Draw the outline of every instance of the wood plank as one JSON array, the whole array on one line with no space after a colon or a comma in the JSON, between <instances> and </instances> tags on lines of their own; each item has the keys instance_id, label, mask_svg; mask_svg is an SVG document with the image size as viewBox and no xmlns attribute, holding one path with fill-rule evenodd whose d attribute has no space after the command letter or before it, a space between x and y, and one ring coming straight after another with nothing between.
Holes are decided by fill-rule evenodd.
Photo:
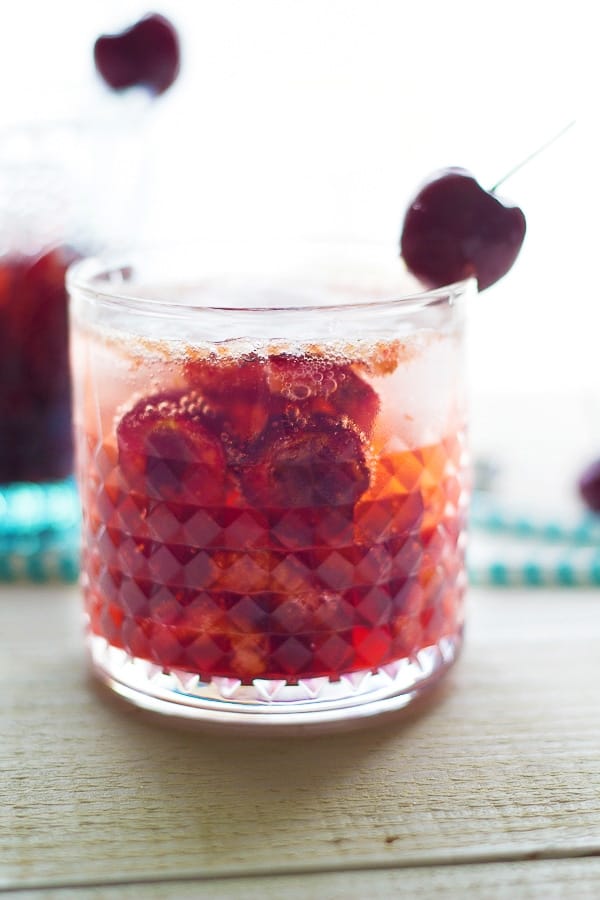
<instances>
[{"instance_id":1,"label":"wood plank","mask_svg":"<svg viewBox=\"0 0 600 900\"><path fill-rule=\"evenodd\" d=\"M465 654L443 687L425 704L394 722L351 734L289 739L235 738L169 729L98 695L85 676L81 650L78 597L74 589L4 589L0 595L0 887L126 879L218 875L326 867L441 864L454 861L477 861L538 852L553 855L600 848L600 724L598 693L600 670L600 607L598 592L473 592L470 601L470 626Z\"/></svg>"},{"instance_id":2,"label":"wood plank","mask_svg":"<svg viewBox=\"0 0 600 900\"><path fill-rule=\"evenodd\" d=\"M454 898L474 897L478 900L503 900L508 897L517 897L521 900L553 900L568 897L597 898L600 893L600 859L587 858L411 868L373 871L320 873L282 876L269 876L166 882L143 884L86 886L84 896L90 900L211 900L279 900L304 900L308 897L325 897L329 900L362 900L367 897L377 900L413 895L422 900L437 900L441 897ZM4 897L21 900L72 900L75 890L58 888L41 891L8 892Z\"/></svg>"}]
</instances>

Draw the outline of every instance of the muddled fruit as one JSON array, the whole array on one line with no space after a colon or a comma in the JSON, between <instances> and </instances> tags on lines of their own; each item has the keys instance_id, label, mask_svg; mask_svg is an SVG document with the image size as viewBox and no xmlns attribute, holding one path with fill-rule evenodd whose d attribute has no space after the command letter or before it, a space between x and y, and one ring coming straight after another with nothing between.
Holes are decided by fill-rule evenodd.
<instances>
[{"instance_id":1,"label":"muddled fruit","mask_svg":"<svg viewBox=\"0 0 600 900\"><path fill-rule=\"evenodd\" d=\"M472 276L477 279L479 290L483 290L496 282L509 271L516 259L525 237L526 225L524 214L518 207L504 204L494 193L484 190L470 173L460 168L450 168L437 173L426 182L410 204L405 216L401 236L401 254L409 270L430 288L442 287Z\"/></svg>"},{"instance_id":2,"label":"muddled fruit","mask_svg":"<svg viewBox=\"0 0 600 900\"><path fill-rule=\"evenodd\" d=\"M586 467L579 478L578 486L580 495L588 508L594 512L600 513L600 459L597 459Z\"/></svg>"},{"instance_id":3,"label":"muddled fruit","mask_svg":"<svg viewBox=\"0 0 600 900\"><path fill-rule=\"evenodd\" d=\"M267 381L272 394L279 397L290 406L296 406L303 415L321 413L346 417L365 434L370 435L379 407L379 399L371 386L347 364L336 363L316 357L298 356L282 354L269 357L267 368Z\"/></svg>"},{"instance_id":4,"label":"muddled fruit","mask_svg":"<svg viewBox=\"0 0 600 900\"><path fill-rule=\"evenodd\" d=\"M189 360L185 366L185 377L188 384L205 398L218 418L224 433L238 451L262 433L269 421L277 417L284 417L290 421L303 420L320 415L341 417L369 437L379 408L379 398L368 382L357 373L349 363L336 363L318 356L285 354L273 354L265 358L252 354L237 360L222 360L215 356Z\"/></svg>"},{"instance_id":5,"label":"muddled fruit","mask_svg":"<svg viewBox=\"0 0 600 900\"><path fill-rule=\"evenodd\" d=\"M180 66L180 53L178 36L174 27L165 17L157 14L150 14L120 33L102 35L96 41L94 48L94 57L97 70L108 85L115 90L122 90L135 86L143 86L156 95L164 93L176 80Z\"/></svg>"},{"instance_id":6,"label":"muddled fruit","mask_svg":"<svg viewBox=\"0 0 600 900\"><path fill-rule=\"evenodd\" d=\"M353 505L369 486L369 473L360 439L354 430L331 416L317 414L307 421L291 421L283 417L274 420L260 437L255 448L255 461L244 466L241 475L244 494L253 505L278 508L315 507Z\"/></svg>"},{"instance_id":7,"label":"muddled fruit","mask_svg":"<svg viewBox=\"0 0 600 900\"><path fill-rule=\"evenodd\" d=\"M72 470L72 454L67 323L67 300L64 282L66 269L77 257L77 253L70 247L56 247L37 256L13 255L0 259L0 482L27 481L42 481L65 477Z\"/></svg>"},{"instance_id":8,"label":"muddled fruit","mask_svg":"<svg viewBox=\"0 0 600 900\"><path fill-rule=\"evenodd\" d=\"M219 360L215 357L190 360L185 367L185 374L190 387L197 391L209 404L219 420L222 430L234 445L245 445L262 431L267 423L269 412L269 395L265 377L264 364L255 356L251 356L237 360Z\"/></svg>"},{"instance_id":9,"label":"muddled fruit","mask_svg":"<svg viewBox=\"0 0 600 900\"><path fill-rule=\"evenodd\" d=\"M195 503L215 503L222 499L226 473L225 455L219 438L213 431L214 423L204 402L195 392L174 391L144 398L121 419L117 431L119 464L127 484L131 490L159 499Z\"/></svg>"},{"instance_id":10,"label":"muddled fruit","mask_svg":"<svg viewBox=\"0 0 600 900\"><path fill-rule=\"evenodd\" d=\"M331 404L338 416L346 417L368 436L371 434L380 404L379 398L371 386L350 367L339 367L336 378L337 388L331 396Z\"/></svg>"}]
</instances>

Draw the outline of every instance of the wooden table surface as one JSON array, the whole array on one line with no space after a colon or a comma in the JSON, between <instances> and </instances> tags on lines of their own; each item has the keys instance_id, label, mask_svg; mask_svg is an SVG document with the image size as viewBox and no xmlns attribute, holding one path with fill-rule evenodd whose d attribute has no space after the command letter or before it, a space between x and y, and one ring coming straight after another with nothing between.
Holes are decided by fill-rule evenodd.
<instances>
[{"instance_id":1,"label":"wooden table surface","mask_svg":"<svg viewBox=\"0 0 600 900\"><path fill-rule=\"evenodd\" d=\"M82 650L77 589L60 587L0 587L0 893L8 897L89 898L383 898L414 893L420 897L600 897L600 597L597 591L470 591L468 639L462 657L445 682L424 702L387 723L351 733L307 738L239 738L169 728L107 696L88 679Z\"/></svg>"}]
</instances>

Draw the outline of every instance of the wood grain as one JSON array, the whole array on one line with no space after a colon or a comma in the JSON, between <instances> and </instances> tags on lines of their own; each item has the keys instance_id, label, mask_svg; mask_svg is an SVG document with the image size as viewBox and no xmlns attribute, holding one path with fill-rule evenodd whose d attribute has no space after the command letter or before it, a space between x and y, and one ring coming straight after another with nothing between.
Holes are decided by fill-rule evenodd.
<instances>
[{"instance_id":1,"label":"wood grain","mask_svg":"<svg viewBox=\"0 0 600 900\"><path fill-rule=\"evenodd\" d=\"M600 680L600 605L597 591L471 592L466 652L442 688L420 707L390 723L353 733L311 738L233 738L166 728L102 695L89 684L82 655L77 591L65 588L4 588L0 593L0 889L158 879L283 875L289 888L303 871L306 877L327 879L336 898L335 870L377 868L377 875L363 875L369 894L380 897L387 879L423 878L422 866L432 867L442 880L456 877L462 861L466 879L500 866L507 876L532 855L542 855L538 874L560 864L577 872L598 872L596 860L559 860L564 855L600 853L600 722L598 692ZM359 877L359 872L340 876L342 888ZM187 896L178 892L150 894L146 896ZM119 891L89 896L127 896Z\"/></svg>"}]
</instances>

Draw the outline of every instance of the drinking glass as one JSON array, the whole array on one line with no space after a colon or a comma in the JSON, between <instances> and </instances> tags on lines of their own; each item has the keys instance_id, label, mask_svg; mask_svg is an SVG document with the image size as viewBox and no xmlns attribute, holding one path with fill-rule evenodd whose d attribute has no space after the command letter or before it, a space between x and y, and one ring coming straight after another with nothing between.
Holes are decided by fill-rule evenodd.
<instances>
[{"instance_id":1,"label":"drinking glass","mask_svg":"<svg viewBox=\"0 0 600 900\"><path fill-rule=\"evenodd\" d=\"M72 364L78 476L83 510L83 588L89 652L95 674L116 692L142 708L204 723L269 730L340 725L403 707L439 678L456 658L462 641L465 585L465 525L468 497L464 360L465 306L474 286L471 280L428 292L411 280L396 257L382 248L312 244L227 245L217 243L115 259L88 259L70 268Z\"/></svg>"}]
</instances>

